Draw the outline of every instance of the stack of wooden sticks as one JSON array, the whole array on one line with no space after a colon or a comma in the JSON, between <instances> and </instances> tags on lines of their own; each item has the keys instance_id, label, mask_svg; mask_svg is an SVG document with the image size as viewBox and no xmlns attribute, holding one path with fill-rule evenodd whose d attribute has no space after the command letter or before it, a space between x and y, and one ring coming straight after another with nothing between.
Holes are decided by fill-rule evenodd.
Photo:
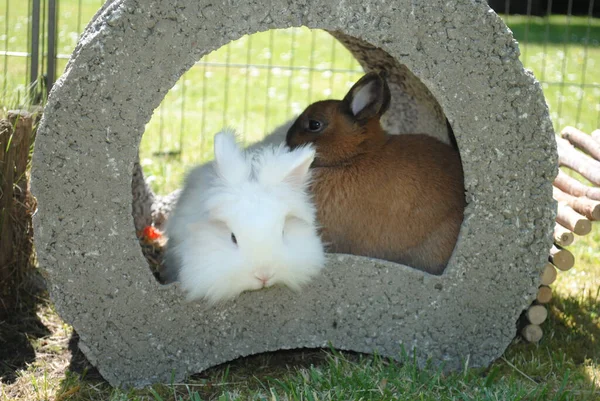
<instances>
[{"instance_id":1,"label":"stack of wooden sticks","mask_svg":"<svg viewBox=\"0 0 600 401\"><path fill-rule=\"evenodd\" d=\"M572 127L566 127L560 132L560 137L556 137L560 167L571 169L597 187L589 186L568 175L561 169L553 184L553 196L558 203L556 222L554 233L554 244L550 251L548 261L541 275L541 282L536 299L524 314L521 321L521 335L526 341L537 342L542 338L543 332L540 326L546 319L548 315L546 305L552 298L552 291L550 285L556 280L557 270L566 271L572 268L575 263L575 257L565 247L571 245L575 239L575 235L582 236L589 234L592 229L592 222L600 220L600 130L596 130L589 135Z\"/></svg>"}]
</instances>

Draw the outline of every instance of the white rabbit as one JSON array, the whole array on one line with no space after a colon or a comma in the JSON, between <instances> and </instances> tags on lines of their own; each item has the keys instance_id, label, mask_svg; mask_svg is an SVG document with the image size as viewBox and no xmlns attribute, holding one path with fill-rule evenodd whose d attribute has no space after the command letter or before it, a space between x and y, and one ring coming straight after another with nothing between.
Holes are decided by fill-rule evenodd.
<instances>
[{"instance_id":1,"label":"white rabbit","mask_svg":"<svg viewBox=\"0 0 600 401\"><path fill-rule=\"evenodd\" d=\"M167 222L166 232L168 239L163 278L168 282L179 281L189 300L204 298L213 303L235 297L246 290L255 290L281 283L297 290L320 271L324 264L324 249L317 232L315 210L307 190L310 177L310 166L315 156L312 146L300 147L291 152L283 143L279 147L269 146L250 152L239 149L232 131L222 131L215 136L214 145L215 159L211 164L197 167L189 173L179 199Z\"/></svg>"}]
</instances>

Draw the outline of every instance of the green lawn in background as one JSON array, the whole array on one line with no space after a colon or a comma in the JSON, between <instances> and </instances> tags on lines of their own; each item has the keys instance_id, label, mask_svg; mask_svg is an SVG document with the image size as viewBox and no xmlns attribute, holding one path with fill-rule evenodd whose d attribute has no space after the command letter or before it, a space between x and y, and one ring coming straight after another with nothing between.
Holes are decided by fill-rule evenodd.
<instances>
[{"instance_id":1,"label":"green lawn in background","mask_svg":"<svg viewBox=\"0 0 600 401\"><path fill-rule=\"evenodd\" d=\"M38 357L11 387L0 384L0 401L11 399L11 391L28 400L49 399L56 393L64 400L238 400L257 399L280 400L446 400L600 400L600 394L600 229L597 224L592 234L579 240L570 248L578 258L576 268L561 274L553 287L556 295L550 305L550 316L543 326L545 337L538 346L517 341L488 369L474 369L447 375L434 370L418 371L408 356L402 366L384 359L334 353L307 352L306 357L271 354L248 358L212 369L178 386L158 385L143 391L111 390L104 381L71 372L51 357L68 338L71 328L63 324L64 336L53 342L48 337L32 342ZM212 136L224 125L236 127L248 142L255 141L315 100L330 97L340 97L361 74L360 69L347 51L326 33L299 28L272 33L268 32L244 37L210 54L184 75L172 89L147 125L140 152L144 168L156 191L166 193L178 187L187 167L212 157ZM577 85L600 85L600 21L573 16L568 23L565 16L553 16L547 19L512 16L505 19L520 43L523 63L541 80L555 126L575 125L587 132L599 127L600 89L592 86L581 88ZM103 1L99 0L60 0L58 52L67 55L74 49L78 34ZM27 52L28 1L10 0L0 4L0 51ZM12 106L24 99L27 65L23 57L0 57L0 91L3 104ZM50 306L38 312L44 322L59 320ZM66 58L58 62L59 71L65 66ZM221 66L227 62L241 66ZM314 67L313 72L299 67ZM5 18L8 3L9 19Z\"/></svg>"},{"instance_id":2,"label":"green lawn in background","mask_svg":"<svg viewBox=\"0 0 600 401\"><path fill-rule=\"evenodd\" d=\"M521 60L526 68L531 69L538 80L541 81L545 96L550 108L552 120L557 131L567 125L573 125L588 133L600 127L600 68L600 19L592 19L585 17L571 17L555 15L546 19L537 17L528 19L522 16L510 16L505 19L520 44ZM580 88L580 84L589 86Z\"/></svg>"}]
</instances>

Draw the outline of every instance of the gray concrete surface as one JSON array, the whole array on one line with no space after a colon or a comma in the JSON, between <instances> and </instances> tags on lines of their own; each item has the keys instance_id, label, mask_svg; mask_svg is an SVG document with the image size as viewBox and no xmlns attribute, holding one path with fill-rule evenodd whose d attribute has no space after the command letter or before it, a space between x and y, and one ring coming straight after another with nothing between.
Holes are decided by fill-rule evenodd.
<instances>
[{"instance_id":1,"label":"gray concrete surface","mask_svg":"<svg viewBox=\"0 0 600 401\"><path fill-rule=\"evenodd\" d=\"M387 75L387 80L392 98L388 111L383 115L381 120L384 127L390 134L411 134L418 133L430 135L447 144L451 143L445 115L436 99L425 85L401 62L405 55L401 54L399 60L393 57L385 51L357 37L352 36L340 31L328 31L350 51L366 72L377 71L385 71Z\"/></svg>"},{"instance_id":2,"label":"gray concrete surface","mask_svg":"<svg viewBox=\"0 0 600 401\"><path fill-rule=\"evenodd\" d=\"M500 356L514 336L517 317L535 296L539 272L546 260L555 213L550 186L557 169L552 127L540 86L518 61L519 49L503 23L483 2L439 0L425 2L348 0L337 5L328 0L294 1L287 0L211 2L192 0L114 0L103 8L87 28L65 72L52 90L36 140L32 184L40 208L35 217L35 242L41 267L48 273L50 294L61 316L79 332L82 351L112 385L143 386L153 382L183 379L186 375L241 356L280 349L324 346L330 341L336 348L398 356L401 346L416 350L421 365L429 358L451 369L461 368L467 358L470 366L484 366ZM150 273L136 239L131 214L132 167L145 124L179 76L205 54L247 33L301 25L341 32L381 48L408 67L431 91L452 123L463 158L468 205L457 247L444 276L434 277L401 265L352 256L330 255L325 272L298 296L283 287L245 294L233 302L212 309L201 303L184 304L177 285L161 287Z\"/></svg>"}]
</instances>

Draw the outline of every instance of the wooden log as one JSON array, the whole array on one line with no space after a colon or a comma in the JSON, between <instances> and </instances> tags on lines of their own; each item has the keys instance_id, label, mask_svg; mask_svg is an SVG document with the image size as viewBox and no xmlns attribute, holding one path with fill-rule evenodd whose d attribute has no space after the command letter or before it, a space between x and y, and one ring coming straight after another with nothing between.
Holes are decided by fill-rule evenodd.
<instances>
[{"instance_id":1,"label":"wooden log","mask_svg":"<svg viewBox=\"0 0 600 401\"><path fill-rule=\"evenodd\" d=\"M11 274L9 268L12 261L13 225L9 223L12 210L14 189L14 161L16 157L16 152L18 139L13 134L13 125L7 120L1 120L0 125L0 186L2 193L0 197L0 216L2 216L0 230L0 270L0 283L9 283ZM3 292L0 288L0 298Z\"/></svg>"},{"instance_id":2,"label":"wooden log","mask_svg":"<svg viewBox=\"0 0 600 401\"><path fill-rule=\"evenodd\" d=\"M541 304L545 304L551 301L552 297L552 291L550 287L546 285L543 285L539 287L537 297L536 295L536 300Z\"/></svg>"},{"instance_id":3,"label":"wooden log","mask_svg":"<svg viewBox=\"0 0 600 401\"><path fill-rule=\"evenodd\" d=\"M554 199L560 202L566 203L568 205L574 210L587 218L595 221L600 220L600 201L595 201L585 197L576 197L568 194L556 187L553 187L553 195Z\"/></svg>"},{"instance_id":4,"label":"wooden log","mask_svg":"<svg viewBox=\"0 0 600 401\"><path fill-rule=\"evenodd\" d=\"M33 135L33 118L29 113L20 111L10 111L8 115L8 119L0 121L0 251L0 319L6 313L10 314L12 309L18 306L21 297L20 292L33 269L32 258L32 226L31 217L35 207L35 200L29 191L29 175L27 169Z\"/></svg>"},{"instance_id":5,"label":"wooden log","mask_svg":"<svg viewBox=\"0 0 600 401\"><path fill-rule=\"evenodd\" d=\"M600 142L600 129L596 129L591 133L591 137L595 140L599 142Z\"/></svg>"},{"instance_id":6,"label":"wooden log","mask_svg":"<svg viewBox=\"0 0 600 401\"><path fill-rule=\"evenodd\" d=\"M549 260L554 266L560 270L565 271L571 269L574 265L575 260L573 254L566 249L561 248L553 245L550 251Z\"/></svg>"},{"instance_id":7,"label":"wooden log","mask_svg":"<svg viewBox=\"0 0 600 401\"><path fill-rule=\"evenodd\" d=\"M560 170L558 174L554 181L554 186L558 188L564 192L574 196L580 197L584 196L590 199L600 201L600 188L596 188L588 186L567 175L567 174Z\"/></svg>"},{"instance_id":8,"label":"wooden log","mask_svg":"<svg viewBox=\"0 0 600 401\"><path fill-rule=\"evenodd\" d=\"M556 220L559 224L566 228L570 230L574 233L581 236L586 235L590 233L592 228L591 222L583 216L573 210L570 206L565 203L560 202L558 205Z\"/></svg>"},{"instance_id":9,"label":"wooden log","mask_svg":"<svg viewBox=\"0 0 600 401\"><path fill-rule=\"evenodd\" d=\"M532 324L528 324L521 330L521 334L524 339L529 342L534 343L539 342L543 336L543 331L539 325Z\"/></svg>"},{"instance_id":10,"label":"wooden log","mask_svg":"<svg viewBox=\"0 0 600 401\"><path fill-rule=\"evenodd\" d=\"M554 242L558 245L563 246L567 246L573 243L574 239L574 235L571 231L557 223L555 225L554 232L553 237L554 235Z\"/></svg>"},{"instance_id":11,"label":"wooden log","mask_svg":"<svg viewBox=\"0 0 600 401\"><path fill-rule=\"evenodd\" d=\"M559 165L571 168L596 185L600 185L600 162L583 153L578 151L567 141L557 136L556 139L558 149Z\"/></svg>"},{"instance_id":12,"label":"wooden log","mask_svg":"<svg viewBox=\"0 0 600 401\"><path fill-rule=\"evenodd\" d=\"M560 133L563 138L568 140L569 142L585 152L597 160L600 160L600 143L592 138L591 136L571 126L567 126Z\"/></svg>"},{"instance_id":13,"label":"wooden log","mask_svg":"<svg viewBox=\"0 0 600 401\"><path fill-rule=\"evenodd\" d=\"M541 275L541 278L540 283L545 286L547 286L551 284L555 281L557 277L557 273L556 269L551 263L547 263Z\"/></svg>"},{"instance_id":14,"label":"wooden log","mask_svg":"<svg viewBox=\"0 0 600 401\"><path fill-rule=\"evenodd\" d=\"M540 325L545 321L548 316L548 312L545 306L536 304L529 307L525 314L528 320L531 324Z\"/></svg>"}]
</instances>

